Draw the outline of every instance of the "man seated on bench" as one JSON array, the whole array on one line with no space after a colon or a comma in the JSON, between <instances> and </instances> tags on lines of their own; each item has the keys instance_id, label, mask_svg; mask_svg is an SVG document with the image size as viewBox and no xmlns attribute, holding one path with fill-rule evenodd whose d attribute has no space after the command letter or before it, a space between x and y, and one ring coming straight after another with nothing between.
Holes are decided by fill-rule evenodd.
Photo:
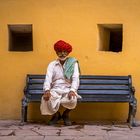
<instances>
[{"instance_id":1,"label":"man seated on bench","mask_svg":"<svg viewBox=\"0 0 140 140\"><path fill-rule=\"evenodd\" d=\"M44 115L53 115L51 119L48 124L50 125L54 125L55 124L62 118L64 122L65 125L72 125L72 124L69 118L69 112L76 107L77 103L77 98L81 98L80 97L77 93L77 92L79 85L79 65L77 59L76 59L72 57L68 57L69 54L72 50L72 46L68 43L64 41L60 40L54 44L54 50L55 50L58 57L58 59L51 62L48 66L45 80L43 90L44 88L44 95L42 96L40 110L41 108L41 114ZM62 105L65 109L65 110L62 115L60 114L59 109L60 105Z\"/></svg>"}]
</instances>

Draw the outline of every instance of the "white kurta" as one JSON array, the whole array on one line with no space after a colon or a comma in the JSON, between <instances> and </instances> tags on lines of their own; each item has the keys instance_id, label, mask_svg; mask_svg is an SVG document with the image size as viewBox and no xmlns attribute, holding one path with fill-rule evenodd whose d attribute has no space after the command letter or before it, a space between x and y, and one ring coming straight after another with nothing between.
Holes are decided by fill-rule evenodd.
<instances>
[{"instance_id":1,"label":"white kurta","mask_svg":"<svg viewBox=\"0 0 140 140\"><path fill-rule=\"evenodd\" d=\"M48 66L45 80L43 89L45 93L46 90L50 90L51 96L49 100L47 101L44 100L42 96L40 109L42 115L51 115L57 112L60 106L60 104L64 107L69 109L73 109L76 107L77 103L77 98L81 98L82 97L77 94L77 90L79 86L79 72L78 63L76 62L74 66L74 72L72 76L72 80L66 80L63 73L64 69L64 67L60 64L59 60L54 60L56 61L51 62ZM69 99L68 96L68 94L70 91L74 91L75 92L77 96L74 98Z\"/></svg>"}]
</instances>

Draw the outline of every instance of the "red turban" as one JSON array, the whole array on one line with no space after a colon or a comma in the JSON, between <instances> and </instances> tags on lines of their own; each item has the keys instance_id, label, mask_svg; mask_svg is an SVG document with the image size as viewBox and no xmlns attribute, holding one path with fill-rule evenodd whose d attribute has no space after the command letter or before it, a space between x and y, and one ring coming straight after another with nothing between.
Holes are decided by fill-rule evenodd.
<instances>
[{"instance_id":1,"label":"red turban","mask_svg":"<svg viewBox=\"0 0 140 140\"><path fill-rule=\"evenodd\" d=\"M54 45L54 49L56 52L60 52L65 51L69 53L72 51L72 46L68 43L64 42L66 41L61 40L57 41Z\"/></svg>"}]
</instances>

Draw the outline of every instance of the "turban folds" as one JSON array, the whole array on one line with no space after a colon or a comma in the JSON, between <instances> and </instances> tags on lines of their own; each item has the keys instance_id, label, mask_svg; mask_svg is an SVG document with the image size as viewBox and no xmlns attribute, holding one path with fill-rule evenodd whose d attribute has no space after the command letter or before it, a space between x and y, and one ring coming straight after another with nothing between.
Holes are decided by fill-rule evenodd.
<instances>
[{"instance_id":1,"label":"turban folds","mask_svg":"<svg viewBox=\"0 0 140 140\"><path fill-rule=\"evenodd\" d=\"M68 43L62 40L57 41L54 45L54 49L56 52L60 52L65 51L69 53L72 51L72 46Z\"/></svg>"}]
</instances>

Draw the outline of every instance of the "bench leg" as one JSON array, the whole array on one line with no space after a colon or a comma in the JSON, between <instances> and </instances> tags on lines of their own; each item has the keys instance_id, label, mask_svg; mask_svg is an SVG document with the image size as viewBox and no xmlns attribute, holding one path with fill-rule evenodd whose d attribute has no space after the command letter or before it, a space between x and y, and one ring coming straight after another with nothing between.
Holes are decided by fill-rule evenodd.
<instances>
[{"instance_id":1,"label":"bench leg","mask_svg":"<svg viewBox=\"0 0 140 140\"><path fill-rule=\"evenodd\" d=\"M138 125L136 125L135 117L137 109L137 100L134 98L133 102L129 103L129 112L127 122L131 124L130 125L134 127Z\"/></svg>"},{"instance_id":2,"label":"bench leg","mask_svg":"<svg viewBox=\"0 0 140 140\"><path fill-rule=\"evenodd\" d=\"M24 124L26 121L27 123L27 114L28 102L26 97L25 96L22 100L22 104L21 113L21 124L25 125Z\"/></svg>"}]
</instances>

